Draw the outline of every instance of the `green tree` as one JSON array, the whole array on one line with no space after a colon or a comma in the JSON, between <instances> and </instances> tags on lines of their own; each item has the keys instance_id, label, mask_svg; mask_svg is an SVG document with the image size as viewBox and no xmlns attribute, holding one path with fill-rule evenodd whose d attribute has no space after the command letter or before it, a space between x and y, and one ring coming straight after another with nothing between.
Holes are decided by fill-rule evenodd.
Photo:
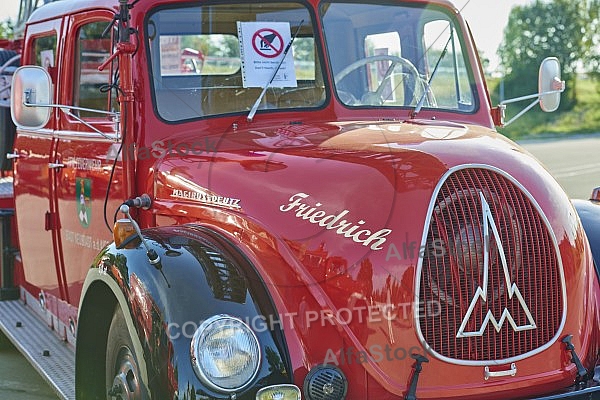
<instances>
[{"instance_id":1,"label":"green tree","mask_svg":"<svg viewBox=\"0 0 600 400\"><path fill-rule=\"evenodd\" d=\"M562 78L566 81L567 89L563 96L561 109L571 109L576 102L575 74L578 63L582 60L585 53L584 46L584 40L588 22L588 5L584 2L568 0L555 0L547 1L537 0L529 5L517 6L512 9L509 18L508 24L504 32L504 40L498 52L507 73L505 80L507 98L534 93L537 89L537 76L540 63L543 59L549 56L555 56L560 60L562 67Z\"/></svg>"},{"instance_id":2,"label":"green tree","mask_svg":"<svg viewBox=\"0 0 600 400\"><path fill-rule=\"evenodd\" d=\"M304 38L300 37L295 40L293 44L293 48L294 58L299 60L310 61L314 61L315 59L314 40L311 38Z\"/></svg>"},{"instance_id":3,"label":"green tree","mask_svg":"<svg viewBox=\"0 0 600 400\"><path fill-rule=\"evenodd\" d=\"M14 29L14 25L11 19L9 19L4 21L0 21L0 39L10 39L13 37Z\"/></svg>"},{"instance_id":4,"label":"green tree","mask_svg":"<svg viewBox=\"0 0 600 400\"><path fill-rule=\"evenodd\" d=\"M182 36L182 48L188 47L193 49L202 51L203 55L214 57L239 57L239 42L236 36L224 34L204 34L202 35L188 35Z\"/></svg>"},{"instance_id":5,"label":"green tree","mask_svg":"<svg viewBox=\"0 0 600 400\"><path fill-rule=\"evenodd\" d=\"M585 37L584 38L584 49L585 53L582 61L585 71L591 76L596 79L600 79L600 0L588 0L588 23Z\"/></svg>"},{"instance_id":6,"label":"green tree","mask_svg":"<svg viewBox=\"0 0 600 400\"><path fill-rule=\"evenodd\" d=\"M480 60L481 63L484 71L487 71L489 68L490 64L490 60L488 56L486 55L484 51L478 48L479 49L477 49Z\"/></svg>"}]
</instances>

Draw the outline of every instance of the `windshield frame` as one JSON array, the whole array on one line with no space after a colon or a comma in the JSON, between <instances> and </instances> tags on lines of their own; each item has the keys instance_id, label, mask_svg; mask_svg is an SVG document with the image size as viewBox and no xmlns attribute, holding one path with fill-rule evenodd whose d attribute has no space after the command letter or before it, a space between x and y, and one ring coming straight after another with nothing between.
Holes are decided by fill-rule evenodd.
<instances>
[{"instance_id":1,"label":"windshield frame","mask_svg":"<svg viewBox=\"0 0 600 400\"><path fill-rule=\"evenodd\" d=\"M283 106L262 106L258 108L257 114L268 112L283 112L312 111L324 109L330 102L330 92L326 76L320 33L315 27L317 19L314 8L303 0L286 1L282 0L264 3L268 7L273 8L280 4L288 7L282 7L281 13L298 14L305 17L298 20L286 20L281 22L289 22L291 33L295 31L300 22L302 27L295 41L301 41L306 38L312 39L314 58L312 62L314 70L314 78L298 78L298 87L269 87L268 93L276 93ZM170 124L177 124L197 120L235 115L247 115L264 87L243 87L244 90L255 89L256 94L248 96L247 104L240 108L219 112L191 114L181 118L172 118L163 111L159 97L160 84L156 78L156 72L160 73L156 66L157 58L161 57L155 54L157 44L152 42L159 34L153 18L163 12L175 12L187 9L194 10L201 10L205 8L215 9L221 7L231 10L232 6L247 7L257 7L259 3L250 4L242 1L234 3L221 1L165 4L153 8L145 15L144 22L145 42L147 58L147 68L154 112L159 119ZM312 88L315 94L309 96L310 100L302 101L298 98L306 96L293 95L293 92L310 91ZM189 90L189 95L207 88L202 86L198 86ZM201 31L194 34L225 33L213 30L209 32ZM207 104L206 96L198 99L198 104ZM282 99L286 95L291 96L293 100L286 102ZM220 104L230 104L226 100ZM237 89L242 90L238 82ZM168 31L162 35L169 35ZM184 34L186 29L181 29ZM264 84L269 82L265 79Z\"/></svg>"},{"instance_id":2,"label":"windshield frame","mask_svg":"<svg viewBox=\"0 0 600 400\"><path fill-rule=\"evenodd\" d=\"M340 7L356 5L358 7L394 7L423 12L441 13L450 24L455 36L454 43L461 51L457 53L451 53L462 61L463 73L466 73L466 79L468 90L472 103L469 108L462 107L460 99L456 101L457 107L432 106L425 104L419 109L425 111L466 115L477 114L481 109L480 89L478 83L478 75L473 66L478 61L472 59L469 49L470 40L468 36L468 30L461 22L452 8L441 5L424 3L381 1L375 2L371 1L367 3L353 0L327 0L320 3L319 8L319 17L322 28L325 51L325 55L328 61L330 77L333 95L342 106L350 110L361 109L366 110L370 109L387 110L413 110L418 109L417 104L388 105L368 104L360 103L352 104L340 94L340 82L336 82L336 74L345 70L336 67L336 52L338 40L332 40L333 29L328 32L331 23L328 19L328 14L331 10L331 6ZM433 19L414 22L410 25L418 26L420 34L419 39L423 41L423 27ZM435 65L429 65L428 75L423 73L423 64L415 62L418 71L424 77L431 79L431 74ZM357 57L353 62L345 64L344 68L361 60ZM361 42L359 37L353 40L358 48ZM363 27L362 39L366 38L367 29ZM377 23L371 23L367 27L374 27ZM420 60L427 56L422 52L423 56ZM431 84L436 82L435 76ZM351 32L358 32L357 28ZM381 58L380 55L373 58ZM426 45L422 44L423 50ZM425 84L429 83L425 80Z\"/></svg>"}]
</instances>

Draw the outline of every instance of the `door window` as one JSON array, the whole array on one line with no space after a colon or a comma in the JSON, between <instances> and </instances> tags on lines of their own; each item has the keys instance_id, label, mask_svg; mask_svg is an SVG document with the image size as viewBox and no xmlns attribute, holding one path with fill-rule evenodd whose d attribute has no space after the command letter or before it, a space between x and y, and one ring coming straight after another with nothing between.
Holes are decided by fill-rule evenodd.
<instances>
[{"instance_id":1,"label":"door window","mask_svg":"<svg viewBox=\"0 0 600 400\"><path fill-rule=\"evenodd\" d=\"M435 94L438 107L463 110L471 110L473 106L473 96L467 68L459 37L452 23L447 20L440 19L425 24L423 37L426 49L426 57L428 68L428 73L431 90Z\"/></svg>"},{"instance_id":2,"label":"door window","mask_svg":"<svg viewBox=\"0 0 600 400\"><path fill-rule=\"evenodd\" d=\"M34 57L34 61L35 65L41 66L47 68L47 69L55 67L56 63L56 49L57 39L55 35L51 35L49 36L43 36L35 38L33 42Z\"/></svg>"},{"instance_id":3,"label":"door window","mask_svg":"<svg viewBox=\"0 0 600 400\"><path fill-rule=\"evenodd\" d=\"M102 72L97 69L110 55L112 46L110 35L104 37L103 33L108 23L103 21L90 23L80 27L77 36L75 64L75 80L73 98L73 104L78 107L111 112L116 105L116 95L114 90L110 90L111 76L111 68L107 67ZM100 114L86 111L79 111L79 117L100 117Z\"/></svg>"}]
</instances>

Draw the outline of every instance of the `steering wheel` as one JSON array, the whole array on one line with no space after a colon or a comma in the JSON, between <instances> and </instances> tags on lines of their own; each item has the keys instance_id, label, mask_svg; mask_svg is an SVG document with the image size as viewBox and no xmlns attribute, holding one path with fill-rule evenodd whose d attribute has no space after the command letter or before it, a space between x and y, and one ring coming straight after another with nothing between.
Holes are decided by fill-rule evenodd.
<instances>
[{"instance_id":1,"label":"steering wheel","mask_svg":"<svg viewBox=\"0 0 600 400\"><path fill-rule=\"evenodd\" d=\"M391 63L387 69L385 75L382 79L381 82L374 92L366 93L362 98L362 103L379 105L383 104L384 100L382 93L385 87L384 83L392 74L398 63L404 67L404 72L409 74L413 79L413 83L410 88L412 95L409 104L416 102L419 97L425 92L425 85L418 71L412 62L405 58L392 55L377 55L366 57L355 61L343 69L334 76L334 81L337 87L341 81L353 71L363 66L374 62L387 61ZM354 96L346 91L338 90L338 94L342 101L346 102L346 104L356 104L358 102ZM417 87L419 90L419 95L417 97Z\"/></svg>"}]
</instances>

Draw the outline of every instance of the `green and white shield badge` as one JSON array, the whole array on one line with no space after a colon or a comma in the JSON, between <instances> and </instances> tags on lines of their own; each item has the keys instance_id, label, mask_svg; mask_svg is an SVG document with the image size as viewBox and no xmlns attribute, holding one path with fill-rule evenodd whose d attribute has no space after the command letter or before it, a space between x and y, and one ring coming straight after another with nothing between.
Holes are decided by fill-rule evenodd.
<instances>
[{"instance_id":1,"label":"green and white shield badge","mask_svg":"<svg viewBox=\"0 0 600 400\"><path fill-rule=\"evenodd\" d=\"M80 223L84 228L88 228L91 221L91 179L87 178L76 178L76 194L77 208L78 218Z\"/></svg>"}]
</instances>

